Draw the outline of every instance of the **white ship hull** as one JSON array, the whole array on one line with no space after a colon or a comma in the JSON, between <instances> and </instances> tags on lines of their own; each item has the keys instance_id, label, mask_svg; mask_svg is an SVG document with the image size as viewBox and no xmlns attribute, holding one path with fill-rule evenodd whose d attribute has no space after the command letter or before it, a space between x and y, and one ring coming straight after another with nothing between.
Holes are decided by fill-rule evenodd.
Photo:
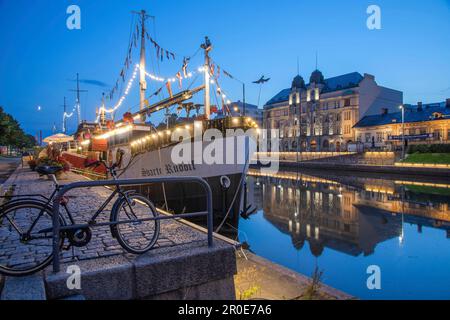
<instances>
[{"instance_id":1,"label":"white ship hull","mask_svg":"<svg viewBox=\"0 0 450 320\"><path fill-rule=\"evenodd\" d=\"M180 164L174 162L172 152L176 145L172 145L159 150L149 151L132 157L130 146L120 146L113 149L111 154L115 155L118 149L125 151L120 179L129 179L172 176L191 176L200 177L206 180L212 189L213 197L214 220L216 228L226 218L227 222L235 226L238 220L241 206L241 194L243 189L242 185L248 170L248 161L234 161L230 164L211 164L201 163L202 155L191 156L191 162ZM158 206L168 210L176 214L201 211L206 210L206 200L205 195L201 187L194 183L171 184L165 183L156 185L149 185L138 187L138 191L146 196ZM238 152L245 152L245 146L237 144L233 144L235 156ZM202 150L211 143L202 143ZM226 141L233 138L220 139ZM229 182L228 187L225 182Z\"/></svg>"}]
</instances>

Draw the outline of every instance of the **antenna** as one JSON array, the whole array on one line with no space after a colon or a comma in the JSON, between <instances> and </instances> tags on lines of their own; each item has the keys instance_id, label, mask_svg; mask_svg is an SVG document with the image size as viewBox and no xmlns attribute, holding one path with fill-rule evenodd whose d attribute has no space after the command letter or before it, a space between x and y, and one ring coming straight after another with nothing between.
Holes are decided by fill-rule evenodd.
<instances>
[{"instance_id":1,"label":"antenna","mask_svg":"<svg viewBox=\"0 0 450 320\"><path fill-rule=\"evenodd\" d=\"M318 52L316 49L316 68L314 69L318 70Z\"/></svg>"},{"instance_id":2,"label":"antenna","mask_svg":"<svg viewBox=\"0 0 450 320\"><path fill-rule=\"evenodd\" d=\"M75 92L77 93L76 100L77 119L78 125L81 123L81 115L80 96L80 92L87 92L89 91L80 89L79 82L79 73L77 73L76 76L77 87L78 88L69 90L70 91Z\"/></svg>"}]
</instances>

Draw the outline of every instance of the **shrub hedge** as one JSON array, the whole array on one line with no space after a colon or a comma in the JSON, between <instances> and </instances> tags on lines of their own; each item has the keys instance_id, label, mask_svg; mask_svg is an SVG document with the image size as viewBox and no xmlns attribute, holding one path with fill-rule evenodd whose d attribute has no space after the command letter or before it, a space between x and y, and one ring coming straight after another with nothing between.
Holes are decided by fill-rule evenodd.
<instances>
[{"instance_id":1,"label":"shrub hedge","mask_svg":"<svg viewBox=\"0 0 450 320\"><path fill-rule=\"evenodd\" d=\"M450 153L450 144L432 144L430 145L410 145L408 148L408 154L421 153Z\"/></svg>"}]
</instances>

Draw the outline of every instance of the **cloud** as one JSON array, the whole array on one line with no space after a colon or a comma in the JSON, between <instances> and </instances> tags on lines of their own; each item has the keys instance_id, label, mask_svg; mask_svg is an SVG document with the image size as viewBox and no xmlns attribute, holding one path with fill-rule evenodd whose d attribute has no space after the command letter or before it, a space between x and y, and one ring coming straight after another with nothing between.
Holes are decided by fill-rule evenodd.
<instances>
[{"instance_id":1,"label":"cloud","mask_svg":"<svg viewBox=\"0 0 450 320\"><path fill-rule=\"evenodd\" d=\"M80 79L79 82L84 84L96 86L104 88L109 88L111 87L107 84L101 81L92 79ZM76 82L76 80L71 80L72 82Z\"/></svg>"}]
</instances>

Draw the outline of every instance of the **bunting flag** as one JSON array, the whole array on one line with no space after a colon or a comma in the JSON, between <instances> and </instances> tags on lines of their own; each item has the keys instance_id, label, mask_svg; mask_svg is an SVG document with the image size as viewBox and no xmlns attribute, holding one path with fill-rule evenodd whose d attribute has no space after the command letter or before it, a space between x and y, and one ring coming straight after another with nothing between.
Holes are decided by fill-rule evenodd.
<instances>
[{"instance_id":1,"label":"bunting flag","mask_svg":"<svg viewBox=\"0 0 450 320\"><path fill-rule=\"evenodd\" d=\"M166 56L166 59L169 60L171 59L176 60L176 55L172 52L163 48L146 32L146 38L152 43L158 53L156 55L158 59L164 60L164 56Z\"/></svg>"},{"instance_id":2,"label":"bunting flag","mask_svg":"<svg viewBox=\"0 0 450 320\"><path fill-rule=\"evenodd\" d=\"M173 97L171 85L170 81L168 81L167 83L166 81L166 86L168 93L171 99Z\"/></svg>"},{"instance_id":3,"label":"bunting flag","mask_svg":"<svg viewBox=\"0 0 450 320\"><path fill-rule=\"evenodd\" d=\"M163 87L159 88L155 93L154 92L152 96L156 96L160 94L162 90Z\"/></svg>"},{"instance_id":4,"label":"bunting flag","mask_svg":"<svg viewBox=\"0 0 450 320\"><path fill-rule=\"evenodd\" d=\"M178 77L179 83L179 88L182 89L182 76L180 72L179 71L176 75L177 79Z\"/></svg>"},{"instance_id":5,"label":"bunting flag","mask_svg":"<svg viewBox=\"0 0 450 320\"><path fill-rule=\"evenodd\" d=\"M231 74L224 70L222 70L225 75L232 79L234 79L234 78Z\"/></svg>"},{"instance_id":6,"label":"bunting flag","mask_svg":"<svg viewBox=\"0 0 450 320\"><path fill-rule=\"evenodd\" d=\"M215 66L216 65L212 64L210 66L210 71L212 76L216 75L215 74Z\"/></svg>"},{"instance_id":7,"label":"bunting flag","mask_svg":"<svg viewBox=\"0 0 450 320\"><path fill-rule=\"evenodd\" d=\"M188 58L184 57L183 60L183 64L182 68L184 77L187 78L188 76L187 68L190 60L190 58Z\"/></svg>"},{"instance_id":8,"label":"bunting flag","mask_svg":"<svg viewBox=\"0 0 450 320\"><path fill-rule=\"evenodd\" d=\"M218 79L220 76L220 70L221 72L220 66L217 66L217 74L216 78Z\"/></svg>"}]
</instances>

